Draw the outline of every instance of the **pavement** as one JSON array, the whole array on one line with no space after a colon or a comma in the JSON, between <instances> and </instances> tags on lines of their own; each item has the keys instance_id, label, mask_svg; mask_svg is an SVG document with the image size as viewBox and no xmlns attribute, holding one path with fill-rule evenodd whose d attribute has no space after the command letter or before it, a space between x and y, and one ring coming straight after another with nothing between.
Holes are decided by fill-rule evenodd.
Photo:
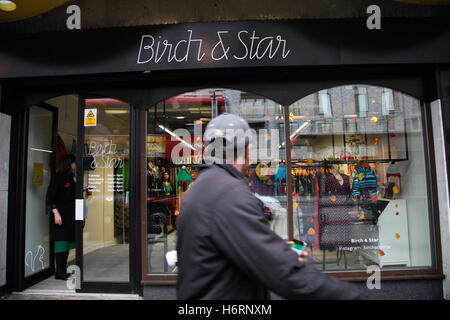
<instances>
[{"instance_id":1,"label":"pavement","mask_svg":"<svg viewBox=\"0 0 450 320\"><path fill-rule=\"evenodd\" d=\"M22 292L17 293L12 293L0 298L0 300L143 300L143 298L137 295L125 294L96 294L78 293L70 294L66 293L50 292L30 293Z\"/></svg>"},{"instance_id":2,"label":"pavement","mask_svg":"<svg viewBox=\"0 0 450 320\"><path fill-rule=\"evenodd\" d=\"M10 293L0 298L0 300L143 300L143 298L138 295L130 294L113 294L91 293L78 293L74 290L68 289L65 281L56 279L53 277L49 277L49 278L23 291Z\"/></svg>"}]
</instances>

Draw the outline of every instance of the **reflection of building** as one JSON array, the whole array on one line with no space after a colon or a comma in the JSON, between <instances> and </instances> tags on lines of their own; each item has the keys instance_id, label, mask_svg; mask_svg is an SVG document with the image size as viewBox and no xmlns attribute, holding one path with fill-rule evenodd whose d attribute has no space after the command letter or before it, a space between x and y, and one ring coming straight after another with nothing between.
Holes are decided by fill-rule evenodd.
<instances>
[{"instance_id":1,"label":"reflection of building","mask_svg":"<svg viewBox=\"0 0 450 320\"><path fill-rule=\"evenodd\" d=\"M51 275L50 236L45 214L31 216L31 207L45 209L41 201L53 167L54 136L59 134L67 150L76 153L80 167L78 198L87 197L90 205L85 227L78 230L77 256L74 262L81 266L85 275L81 290L101 291L117 289L156 298L166 293L174 297L176 273L164 263L164 253L175 248L176 222L183 196L198 174L196 165L201 159L204 141L195 133L196 123L201 132L211 118L223 112L238 114L245 118L256 132L250 172L254 190L270 198L274 211L273 230L284 236L306 236L314 252L320 270L362 284L365 280L364 263L381 264L386 281L378 295L383 298L420 296L438 298L450 291L447 280L442 294L442 277L450 275L443 262L448 260L448 218L444 137L449 123L445 107L448 103L449 28L445 10L439 12L408 7L408 12L419 21L392 17L376 34L364 28L365 16L334 20L327 12L321 21L300 19L318 17L307 10L300 10L300 3L290 5L293 17L279 14L280 21L244 21L170 25L161 13L155 21L166 24L155 27L139 19L133 28L122 27L111 30L91 30L86 27L67 36L66 32L22 34L28 23L3 25L0 79L1 137L0 150L1 244L0 287L8 291L21 290ZM375 210L365 203L357 206L324 185L335 164L352 192L358 165L364 159L380 183L377 196L388 202L376 224L364 223ZM173 44L185 39L192 29L192 48L175 57L167 57L169 49L145 63L137 63L142 36L165 36ZM264 41L251 59L250 46L237 32L254 30L259 37L282 36L288 55L263 53ZM210 53L217 41L217 32L227 30L228 59L214 60ZM29 260L24 266L25 257L42 253L41 247L45 248L44 265L30 278ZM380 234L375 226L400 216L403 220L394 235ZM88 106L97 110L97 126L84 128L82 112ZM42 185L27 184L33 169L43 167ZM401 243L409 254L407 259L388 251L392 243ZM43 31L45 22L33 20L27 32ZM360 255L355 243L362 248L369 233L371 251ZM321 242L320 236L327 227L332 238ZM184 156L172 156L177 147L187 149ZM399 171L388 171L393 160ZM99 26L87 17L86 26ZM433 102L441 99L444 112ZM257 14L261 8L252 8L250 15ZM53 23L53 28L63 28L65 24ZM200 42L205 57L198 56ZM64 17L65 7L55 9ZM115 269L112 257L120 257ZM108 276L99 270L115 270ZM395 204L407 206L396 212ZM116 144L117 155L108 145ZM274 18L274 11L262 16ZM182 41L177 48L187 50ZM191 137L185 139L179 128ZM105 24L113 23L114 19L105 19Z\"/></svg>"}]
</instances>

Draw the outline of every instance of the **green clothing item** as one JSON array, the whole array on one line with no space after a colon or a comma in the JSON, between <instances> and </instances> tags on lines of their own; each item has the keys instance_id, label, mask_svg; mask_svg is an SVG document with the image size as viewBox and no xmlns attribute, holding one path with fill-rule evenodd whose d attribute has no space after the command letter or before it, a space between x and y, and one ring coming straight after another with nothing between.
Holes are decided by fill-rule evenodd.
<instances>
[{"instance_id":1,"label":"green clothing item","mask_svg":"<svg viewBox=\"0 0 450 320\"><path fill-rule=\"evenodd\" d=\"M172 191L172 186L170 182L169 181L167 185L164 185L163 183L163 188L165 196L170 196L170 195Z\"/></svg>"},{"instance_id":2,"label":"green clothing item","mask_svg":"<svg viewBox=\"0 0 450 320\"><path fill-rule=\"evenodd\" d=\"M69 251L70 249L74 249L75 247L75 242L73 241L55 241L55 248L54 252L57 253L61 253Z\"/></svg>"},{"instance_id":3,"label":"green clothing item","mask_svg":"<svg viewBox=\"0 0 450 320\"><path fill-rule=\"evenodd\" d=\"M124 160L123 164L123 168L118 167L118 168L114 169L117 170L114 172L118 175L122 175L123 177L123 189L124 191L128 191L129 189L129 162L126 160Z\"/></svg>"},{"instance_id":4,"label":"green clothing item","mask_svg":"<svg viewBox=\"0 0 450 320\"><path fill-rule=\"evenodd\" d=\"M188 184L192 183L192 178L190 172L186 169L181 169L178 173L176 179L176 194L178 197L178 186L180 182L187 182Z\"/></svg>"}]
</instances>

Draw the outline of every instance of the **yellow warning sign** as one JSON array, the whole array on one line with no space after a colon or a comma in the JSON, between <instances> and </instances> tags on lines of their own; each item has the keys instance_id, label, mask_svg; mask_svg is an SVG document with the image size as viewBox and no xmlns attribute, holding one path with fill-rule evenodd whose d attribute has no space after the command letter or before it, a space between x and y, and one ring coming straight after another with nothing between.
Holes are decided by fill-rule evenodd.
<instances>
[{"instance_id":1,"label":"yellow warning sign","mask_svg":"<svg viewBox=\"0 0 450 320\"><path fill-rule=\"evenodd\" d=\"M84 126L96 126L97 114L97 109L85 109Z\"/></svg>"}]
</instances>

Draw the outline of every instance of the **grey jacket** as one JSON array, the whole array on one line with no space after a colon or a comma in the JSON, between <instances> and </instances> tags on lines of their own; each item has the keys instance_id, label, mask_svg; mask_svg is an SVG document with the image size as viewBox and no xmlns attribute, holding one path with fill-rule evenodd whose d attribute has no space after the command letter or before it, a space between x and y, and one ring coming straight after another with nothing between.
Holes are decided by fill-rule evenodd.
<instances>
[{"instance_id":1,"label":"grey jacket","mask_svg":"<svg viewBox=\"0 0 450 320\"><path fill-rule=\"evenodd\" d=\"M299 262L297 254L277 235L271 231L262 202L253 195L244 176L231 165L213 165L202 171L183 199L177 224L178 239L177 246L179 272L177 286L178 299L268 299L268 289L287 299L367 299L366 292L354 285L323 274L308 263Z\"/></svg>"}]
</instances>

